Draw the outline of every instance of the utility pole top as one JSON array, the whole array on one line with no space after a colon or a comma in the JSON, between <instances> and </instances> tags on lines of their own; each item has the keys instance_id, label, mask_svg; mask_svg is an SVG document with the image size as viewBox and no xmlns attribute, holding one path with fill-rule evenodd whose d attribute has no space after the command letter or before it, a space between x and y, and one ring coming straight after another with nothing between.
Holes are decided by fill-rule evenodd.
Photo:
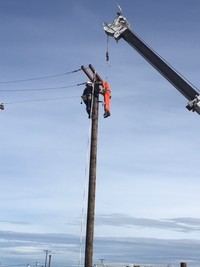
<instances>
[{"instance_id":1,"label":"utility pole top","mask_svg":"<svg viewBox=\"0 0 200 267\"><path fill-rule=\"evenodd\" d=\"M111 114L110 109L111 89L109 84L106 80L105 82L90 63L89 65L89 69L91 70L92 74L90 74L88 70L83 66L81 66L81 68L88 78L90 80L86 83L86 86L83 92L82 99L86 106L86 110L89 116L87 117L91 118L90 110L92 112L92 108L91 108L93 101L99 94L103 96L104 102L103 100L104 106L104 112L103 117L106 118L110 116ZM92 95L93 93L94 97Z\"/></svg>"}]
</instances>

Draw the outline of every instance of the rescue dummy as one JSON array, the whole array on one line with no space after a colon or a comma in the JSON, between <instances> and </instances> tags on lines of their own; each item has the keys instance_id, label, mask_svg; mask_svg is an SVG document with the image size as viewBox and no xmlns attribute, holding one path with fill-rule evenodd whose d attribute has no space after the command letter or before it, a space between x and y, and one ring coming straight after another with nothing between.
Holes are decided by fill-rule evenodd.
<instances>
[{"instance_id":1,"label":"rescue dummy","mask_svg":"<svg viewBox=\"0 0 200 267\"><path fill-rule=\"evenodd\" d=\"M109 83L105 81L104 81L102 82L101 83L101 84L103 88L104 89L100 90L100 95L101 93L104 97L104 116L103 114L104 118L110 117L109 116L111 115L110 110L110 105L111 93L111 89Z\"/></svg>"}]
</instances>

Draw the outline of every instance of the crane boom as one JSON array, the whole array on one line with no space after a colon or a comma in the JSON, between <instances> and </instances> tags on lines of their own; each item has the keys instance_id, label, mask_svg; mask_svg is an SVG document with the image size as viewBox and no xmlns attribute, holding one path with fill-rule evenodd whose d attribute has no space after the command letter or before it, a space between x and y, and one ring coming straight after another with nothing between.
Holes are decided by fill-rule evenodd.
<instances>
[{"instance_id":1,"label":"crane boom","mask_svg":"<svg viewBox=\"0 0 200 267\"><path fill-rule=\"evenodd\" d=\"M200 116L200 96L197 90L186 80L178 73L162 58L146 44L145 44L143 40L139 37L131 30L130 25L126 19L126 18L122 16L121 11L111 24L104 23L104 29L107 35L114 37L117 41L122 38L140 54L144 58L159 72L179 91L182 95L186 97L189 101L186 107L189 110L196 111Z\"/></svg>"}]
</instances>

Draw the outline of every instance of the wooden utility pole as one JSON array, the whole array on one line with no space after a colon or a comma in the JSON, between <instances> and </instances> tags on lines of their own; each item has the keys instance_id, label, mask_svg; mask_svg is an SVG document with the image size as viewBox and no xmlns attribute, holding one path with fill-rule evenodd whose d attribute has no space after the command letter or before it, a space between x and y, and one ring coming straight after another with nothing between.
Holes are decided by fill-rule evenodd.
<instances>
[{"instance_id":1,"label":"wooden utility pole","mask_svg":"<svg viewBox=\"0 0 200 267\"><path fill-rule=\"evenodd\" d=\"M87 217L86 235L85 252L85 267L93 267L93 247L94 231L95 209L95 205L96 183L96 174L97 154L97 150L98 128L98 124L99 102L99 95L93 92L92 97L92 114L91 118L92 122L91 133L91 140L90 155L89 178L88 198ZM95 81L102 81L101 77L98 75L92 65L88 65L92 72L93 73L92 77L88 72L83 66L81 67L87 76L93 83L93 91L94 91L95 87Z\"/></svg>"}]
</instances>

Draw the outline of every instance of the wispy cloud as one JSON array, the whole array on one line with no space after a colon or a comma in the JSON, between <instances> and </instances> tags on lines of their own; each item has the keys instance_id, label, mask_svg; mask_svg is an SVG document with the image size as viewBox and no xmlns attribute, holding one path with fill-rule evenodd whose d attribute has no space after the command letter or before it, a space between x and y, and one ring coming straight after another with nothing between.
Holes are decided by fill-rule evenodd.
<instances>
[{"instance_id":1,"label":"wispy cloud","mask_svg":"<svg viewBox=\"0 0 200 267\"><path fill-rule=\"evenodd\" d=\"M198 250L200 243L200 241L188 240L169 240L149 238L119 238L109 237L105 238L99 237L95 237L94 244L94 262L98 263L99 258L104 258L106 262L115 263L153 263L178 264L182 261L192 262L196 262L200 261ZM5 232L1 231L0 233L1 237L0 250L1 255L4 255L2 261L6 260L6 257L11 259L18 263L27 262L33 263L34 258L42 264L44 263L44 249L47 249L51 251L53 263L58 265L61 261L65 262L67 257L70 257L66 260L72 265L77 265L76 259L78 259L80 246L79 241L79 237L76 235L64 234L37 234L27 233ZM3 254L6 251L6 255Z\"/></svg>"},{"instance_id":2,"label":"wispy cloud","mask_svg":"<svg viewBox=\"0 0 200 267\"><path fill-rule=\"evenodd\" d=\"M112 214L108 215L103 215L97 216L96 222L98 226L103 225L109 225L121 227L132 227L149 228L160 229L178 231L183 232L187 232L200 231L200 218L181 218L159 219L139 218L135 218L127 215L121 214Z\"/></svg>"}]
</instances>

